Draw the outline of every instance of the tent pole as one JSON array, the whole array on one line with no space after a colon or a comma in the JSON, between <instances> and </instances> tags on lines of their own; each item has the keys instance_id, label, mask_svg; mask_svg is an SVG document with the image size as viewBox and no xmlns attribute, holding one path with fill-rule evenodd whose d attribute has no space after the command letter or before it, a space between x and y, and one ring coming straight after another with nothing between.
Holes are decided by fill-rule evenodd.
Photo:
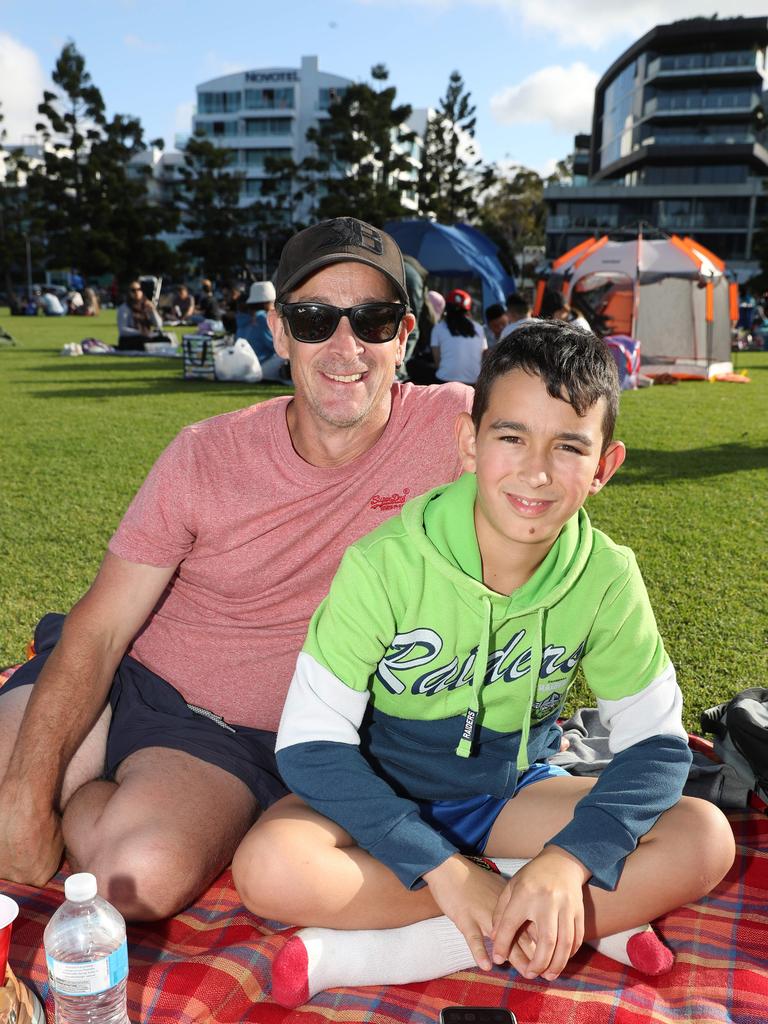
<instances>
[{"instance_id":1,"label":"tent pole","mask_svg":"<svg viewBox=\"0 0 768 1024\"><path fill-rule=\"evenodd\" d=\"M636 330L639 313L640 289L640 271L641 257L642 235L642 222L638 223L638 231L636 257L636 270L634 294L633 298L632 317L630 335L633 339L637 339Z\"/></svg>"}]
</instances>

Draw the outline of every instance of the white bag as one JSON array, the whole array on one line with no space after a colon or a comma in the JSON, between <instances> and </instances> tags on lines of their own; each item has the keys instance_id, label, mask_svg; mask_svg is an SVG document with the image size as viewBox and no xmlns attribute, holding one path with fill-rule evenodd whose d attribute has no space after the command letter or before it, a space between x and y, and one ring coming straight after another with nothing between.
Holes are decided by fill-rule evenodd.
<instances>
[{"instance_id":1,"label":"white bag","mask_svg":"<svg viewBox=\"0 0 768 1024\"><path fill-rule=\"evenodd\" d=\"M254 383L261 381L262 377L262 369L257 356L250 344L244 339L238 338L233 345L216 349L214 353L215 372L217 380L234 381L240 381Z\"/></svg>"}]
</instances>

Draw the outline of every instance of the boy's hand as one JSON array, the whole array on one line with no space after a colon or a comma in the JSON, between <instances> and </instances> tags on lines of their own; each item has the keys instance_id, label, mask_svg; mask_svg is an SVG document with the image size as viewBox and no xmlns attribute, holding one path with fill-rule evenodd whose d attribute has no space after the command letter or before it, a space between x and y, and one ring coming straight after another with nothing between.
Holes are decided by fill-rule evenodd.
<instances>
[{"instance_id":1,"label":"boy's hand","mask_svg":"<svg viewBox=\"0 0 768 1024\"><path fill-rule=\"evenodd\" d=\"M433 897L443 913L450 918L462 933L478 966L484 970L491 970L492 964L485 946L485 937L491 935L493 912L505 888L505 881L503 877L473 863L457 853L423 876Z\"/></svg>"},{"instance_id":2,"label":"boy's hand","mask_svg":"<svg viewBox=\"0 0 768 1024\"><path fill-rule=\"evenodd\" d=\"M552 981L560 975L570 957L582 944L584 932L583 886L589 878L589 872L579 860L556 846L548 846L508 881L493 913L493 959L496 964L507 960L525 978L534 978L540 975Z\"/></svg>"}]
</instances>

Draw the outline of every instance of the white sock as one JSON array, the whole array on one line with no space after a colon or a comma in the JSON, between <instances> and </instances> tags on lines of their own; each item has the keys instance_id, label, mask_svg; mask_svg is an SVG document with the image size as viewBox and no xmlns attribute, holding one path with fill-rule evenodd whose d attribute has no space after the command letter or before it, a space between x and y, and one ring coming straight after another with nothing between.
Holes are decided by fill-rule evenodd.
<instances>
[{"instance_id":1,"label":"white sock","mask_svg":"<svg viewBox=\"0 0 768 1024\"><path fill-rule=\"evenodd\" d=\"M429 980L474 967L475 960L462 934L449 918L442 916L397 929L351 931L317 928L303 928L291 937L275 959L272 974L272 998L280 1005L291 1008L304 1004L318 992L329 988L403 984ZM671 969L673 957L648 924L640 927L588 942L595 949L623 964L653 975ZM526 860L494 859L501 873L508 878L526 864Z\"/></svg>"}]
</instances>

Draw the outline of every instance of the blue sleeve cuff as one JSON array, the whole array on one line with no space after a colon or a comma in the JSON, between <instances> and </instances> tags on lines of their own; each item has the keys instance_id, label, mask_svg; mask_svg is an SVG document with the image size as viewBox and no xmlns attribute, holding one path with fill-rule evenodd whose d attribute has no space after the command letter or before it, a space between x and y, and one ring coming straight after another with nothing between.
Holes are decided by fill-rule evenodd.
<instances>
[{"instance_id":1,"label":"blue sleeve cuff","mask_svg":"<svg viewBox=\"0 0 768 1024\"><path fill-rule=\"evenodd\" d=\"M591 872L590 884L611 891L615 889L620 878L626 856L635 849L638 841L609 814L595 806L580 811L578 818L574 817L547 845L555 845L572 854Z\"/></svg>"},{"instance_id":2,"label":"blue sleeve cuff","mask_svg":"<svg viewBox=\"0 0 768 1024\"><path fill-rule=\"evenodd\" d=\"M671 807L680 799L692 757L686 742L680 737L663 735L652 737L627 748L615 756L601 774L592 790L576 805L573 818L550 842L572 854L591 872L590 884L608 890L616 889L626 856L633 852L640 838L650 830L663 812Z\"/></svg>"},{"instance_id":3,"label":"blue sleeve cuff","mask_svg":"<svg viewBox=\"0 0 768 1024\"><path fill-rule=\"evenodd\" d=\"M392 830L367 849L369 853L388 867L408 889L416 890L424 886L423 874L438 866L458 851L448 840L435 831L414 812L400 820Z\"/></svg>"}]
</instances>

